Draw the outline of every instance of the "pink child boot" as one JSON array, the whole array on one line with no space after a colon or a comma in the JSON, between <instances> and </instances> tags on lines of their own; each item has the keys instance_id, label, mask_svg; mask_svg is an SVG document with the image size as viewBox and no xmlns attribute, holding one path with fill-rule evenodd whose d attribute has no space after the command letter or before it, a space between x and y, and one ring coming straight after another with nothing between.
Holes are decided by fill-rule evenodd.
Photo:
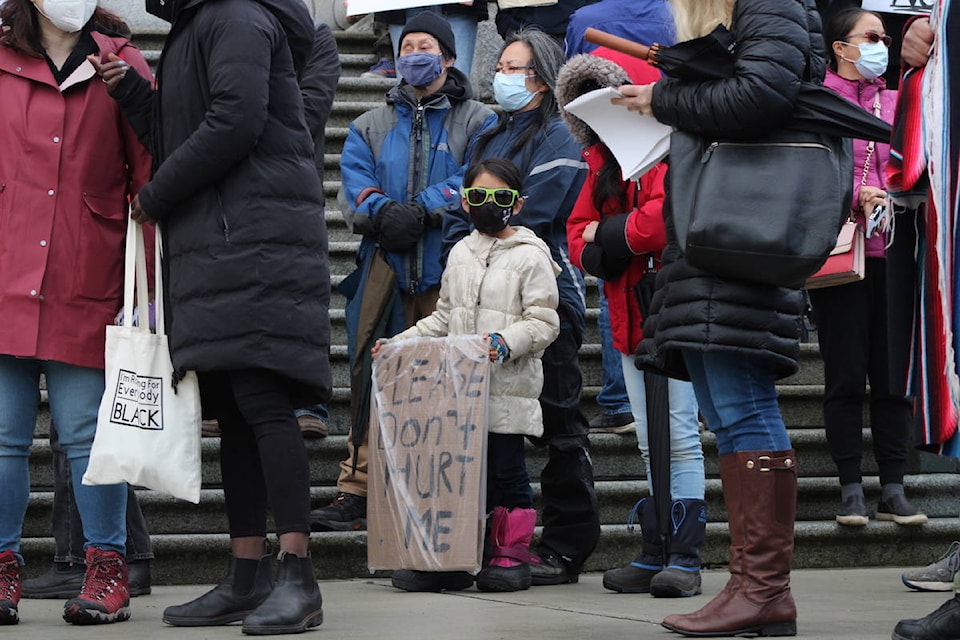
<instances>
[{"instance_id":1,"label":"pink child boot","mask_svg":"<svg viewBox=\"0 0 960 640\"><path fill-rule=\"evenodd\" d=\"M488 566L481 570L476 579L477 588L481 591L492 592L510 592L529 589L531 585L530 563L539 563L539 557L529 551L536 521L536 510L516 508L510 511L506 507L498 506L493 510L492 517L491 534L492 558Z\"/></svg>"}]
</instances>

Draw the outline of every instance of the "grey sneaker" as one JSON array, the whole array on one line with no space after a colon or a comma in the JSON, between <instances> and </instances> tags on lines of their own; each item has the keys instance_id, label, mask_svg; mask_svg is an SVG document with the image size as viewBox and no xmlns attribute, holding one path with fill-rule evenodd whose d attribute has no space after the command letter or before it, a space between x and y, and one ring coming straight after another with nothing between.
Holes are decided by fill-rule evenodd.
<instances>
[{"instance_id":1,"label":"grey sneaker","mask_svg":"<svg viewBox=\"0 0 960 640\"><path fill-rule=\"evenodd\" d=\"M925 567L906 571L901 576L903 584L909 588L921 591L938 591L945 592L952 591L954 587L954 580L960 568L960 541L954 541L943 555L935 562Z\"/></svg>"}]
</instances>

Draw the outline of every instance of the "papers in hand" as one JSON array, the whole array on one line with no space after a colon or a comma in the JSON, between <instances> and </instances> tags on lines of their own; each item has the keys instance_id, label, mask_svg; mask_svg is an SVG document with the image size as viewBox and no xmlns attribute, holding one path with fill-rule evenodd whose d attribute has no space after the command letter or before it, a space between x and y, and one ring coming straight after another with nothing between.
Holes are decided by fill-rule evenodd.
<instances>
[{"instance_id":1,"label":"papers in hand","mask_svg":"<svg viewBox=\"0 0 960 640\"><path fill-rule=\"evenodd\" d=\"M665 157L669 151L669 137L673 129L652 118L610 103L611 99L620 95L614 88L608 87L586 93L564 106L566 110L586 122L607 146L619 163L625 180L637 179Z\"/></svg>"}]
</instances>

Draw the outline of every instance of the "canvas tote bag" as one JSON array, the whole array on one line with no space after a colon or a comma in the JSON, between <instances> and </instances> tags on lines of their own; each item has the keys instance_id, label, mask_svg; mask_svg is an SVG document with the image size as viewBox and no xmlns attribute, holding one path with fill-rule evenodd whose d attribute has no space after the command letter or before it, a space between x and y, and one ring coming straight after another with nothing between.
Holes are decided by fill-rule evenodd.
<instances>
[{"instance_id":1,"label":"canvas tote bag","mask_svg":"<svg viewBox=\"0 0 960 640\"><path fill-rule=\"evenodd\" d=\"M122 326L106 327L105 370L106 384L98 415L97 429L83 484L91 485L129 483L162 492L195 503L199 502L201 483L201 414L199 388L196 373L191 371L173 387L173 370L164 323L160 233L156 238L155 310L156 318L156 334L149 329L148 290L144 242L141 225L129 219L126 241L123 320ZM133 310L135 297L140 326L133 326Z\"/></svg>"}]
</instances>

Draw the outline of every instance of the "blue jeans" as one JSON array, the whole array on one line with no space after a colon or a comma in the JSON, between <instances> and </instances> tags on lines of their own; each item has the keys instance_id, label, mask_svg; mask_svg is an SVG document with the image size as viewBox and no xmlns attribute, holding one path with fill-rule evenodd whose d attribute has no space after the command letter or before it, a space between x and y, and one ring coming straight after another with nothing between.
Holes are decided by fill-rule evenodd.
<instances>
[{"instance_id":1,"label":"blue jeans","mask_svg":"<svg viewBox=\"0 0 960 640\"><path fill-rule=\"evenodd\" d=\"M670 378L668 382L670 445L670 490L672 499L703 499L705 488L704 460L699 431L698 408L692 383ZM620 354L623 375L633 411L638 444L645 467L649 471L649 452L646 409L646 393L644 372L635 368L633 355ZM653 482L648 482L649 494L654 494Z\"/></svg>"},{"instance_id":2,"label":"blue jeans","mask_svg":"<svg viewBox=\"0 0 960 640\"><path fill-rule=\"evenodd\" d=\"M597 403L602 407L604 415L613 415L625 413L631 413L631 400L625 385L624 369L621 365L621 354L613 346L608 305L601 283L599 287L600 311L598 319L598 327L602 352L602 384L601 389L597 396Z\"/></svg>"},{"instance_id":3,"label":"blue jeans","mask_svg":"<svg viewBox=\"0 0 960 640\"><path fill-rule=\"evenodd\" d=\"M444 15L451 27L457 48L455 62L453 66L462 72L469 78L471 73L472 63L476 46L477 28L477 21L474 17L463 15ZM389 29L392 45L395 57L399 57L398 53L400 40L404 25L389 24ZM419 13L428 11L443 15L442 11L439 6L408 8L405 13L405 19L408 20ZM397 83L403 78L397 69Z\"/></svg>"},{"instance_id":4,"label":"blue jeans","mask_svg":"<svg viewBox=\"0 0 960 640\"><path fill-rule=\"evenodd\" d=\"M683 356L694 387L699 405L708 427L716 436L719 455L743 451L782 451L792 448L779 408L774 373L763 361L729 353L710 353L683 349Z\"/></svg>"},{"instance_id":5,"label":"blue jeans","mask_svg":"<svg viewBox=\"0 0 960 640\"><path fill-rule=\"evenodd\" d=\"M325 423L329 421L329 412L327 406L324 404L318 404L313 406L297 409L295 411L295 416L298 417L305 415L310 415L324 421Z\"/></svg>"},{"instance_id":6,"label":"blue jeans","mask_svg":"<svg viewBox=\"0 0 960 640\"><path fill-rule=\"evenodd\" d=\"M81 516L86 543L83 548L96 547L125 554L127 484L92 486L82 485L96 428L98 410L105 385L103 370L83 367L52 361L16 358L4 355L0 359L0 496L0 552L12 550L19 556L22 525L30 494L29 459L39 402L39 379L42 372L46 377L51 413L58 430L59 440L69 462L77 506Z\"/></svg>"}]
</instances>

